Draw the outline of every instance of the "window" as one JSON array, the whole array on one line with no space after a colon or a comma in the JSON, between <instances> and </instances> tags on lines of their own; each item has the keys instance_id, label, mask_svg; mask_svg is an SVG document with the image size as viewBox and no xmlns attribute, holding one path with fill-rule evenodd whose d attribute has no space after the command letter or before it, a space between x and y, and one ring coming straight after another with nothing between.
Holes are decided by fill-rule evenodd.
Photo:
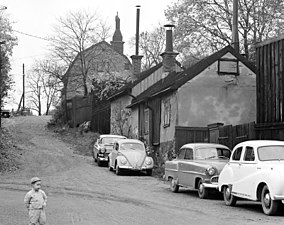
<instances>
[{"instance_id":1,"label":"window","mask_svg":"<svg viewBox=\"0 0 284 225\"><path fill-rule=\"evenodd\" d=\"M239 75L239 61L235 59L231 59L223 58L218 60L218 74L221 75Z\"/></svg>"},{"instance_id":2,"label":"window","mask_svg":"<svg viewBox=\"0 0 284 225\"><path fill-rule=\"evenodd\" d=\"M166 127L170 126L170 120L171 112L171 108L170 99L168 99L164 101L164 127Z\"/></svg>"},{"instance_id":3,"label":"window","mask_svg":"<svg viewBox=\"0 0 284 225\"><path fill-rule=\"evenodd\" d=\"M232 160L239 161L241 157L242 149L242 147L240 147L236 149L233 154L232 159Z\"/></svg>"},{"instance_id":4,"label":"window","mask_svg":"<svg viewBox=\"0 0 284 225\"><path fill-rule=\"evenodd\" d=\"M252 147L247 146L245 152L244 161L254 161L255 159L254 151Z\"/></svg>"},{"instance_id":5,"label":"window","mask_svg":"<svg viewBox=\"0 0 284 225\"><path fill-rule=\"evenodd\" d=\"M186 149L185 156L184 158L190 160L194 159L193 158L193 149Z\"/></svg>"},{"instance_id":6,"label":"window","mask_svg":"<svg viewBox=\"0 0 284 225\"><path fill-rule=\"evenodd\" d=\"M179 153L178 154L178 158L180 159L184 159L185 157L185 153L186 149L180 149Z\"/></svg>"}]
</instances>

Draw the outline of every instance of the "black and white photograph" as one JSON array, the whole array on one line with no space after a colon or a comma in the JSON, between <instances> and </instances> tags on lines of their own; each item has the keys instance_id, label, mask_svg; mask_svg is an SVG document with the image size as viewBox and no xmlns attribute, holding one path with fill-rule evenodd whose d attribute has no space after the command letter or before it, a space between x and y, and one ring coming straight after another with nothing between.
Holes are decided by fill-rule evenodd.
<instances>
[{"instance_id":1,"label":"black and white photograph","mask_svg":"<svg viewBox=\"0 0 284 225\"><path fill-rule=\"evenodd\" d=\"M284 225L284 0L62 0L0 0L0 225L241 225Z\"/></svg>"}]
</instances>

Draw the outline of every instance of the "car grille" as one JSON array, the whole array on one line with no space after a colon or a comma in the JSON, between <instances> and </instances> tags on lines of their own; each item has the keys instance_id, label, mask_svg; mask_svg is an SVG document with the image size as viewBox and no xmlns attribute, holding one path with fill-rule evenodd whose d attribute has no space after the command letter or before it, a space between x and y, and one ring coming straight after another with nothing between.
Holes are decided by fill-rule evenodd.
<instances>
[{"instance_id":1,"label":"car grille","mask_svg":"<svg viewBox=\"0 0 284 225\"><path fill-rule=\"evenodd\" d=\"M218 180L219 176L215 176L211 177L210 181L212 182L210 183L218 183Z\"/></svg>"}]
</instances>

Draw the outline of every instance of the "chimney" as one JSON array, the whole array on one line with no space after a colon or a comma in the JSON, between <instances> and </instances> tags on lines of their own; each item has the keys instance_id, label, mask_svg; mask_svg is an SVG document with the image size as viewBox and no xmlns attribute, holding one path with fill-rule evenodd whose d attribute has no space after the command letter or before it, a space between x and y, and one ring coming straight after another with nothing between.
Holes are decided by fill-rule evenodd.
<instances>
[{"instance_id":1,"label":"chimney","mask_svg":"<svg viewBox=\"0 0 284 225\"><path fill-rule=\"evenodd\" d=\"M124 42L121 40L123 39L120 29L120 18L118 16L118 12L115 18L116 24L116 28L114 33L113 38L111 42L111 45L113 48L115 50L122 54L123 54L123 46Z\"/></svg>"},{"instance_id":2,"label":"chimney","mask_svg":"<svg viewBox=\"0 0 284 225\"><path fill-rule=\"evenodd\" d=\"M238 52L239 52L239 45L238 28L238 0L233 0L233 16L232 33L232 45L234 49Z\"/></svg>"},{"instance_id":3,"label":"chimney","mask_svg":"<svg viewBox=\"0 0 284 225\"><path fill-rule=\"evenodd\" d=\"M165 73L169 73L175 71L176 63L176 57L179 53L173 51L173 31L174 25L166 25L164 26L166 29L166 46L165 53L164 51L161 55L163 59L162 63L163 65L163 72Z\"/></svg>"},{"instance_id":4,"label":"chimney","mask_svg":"<svg viewBox=\"0 0 284 225\"><path fill-rule=\"evenodd\" d=\"M136 48L135 55L133 55L131 56L133 68L133 71L134 79L138 79L141 72L141 61L143 56L141 55L139 55L139 29L140 11L140 6L138 5L135 7L137 8L136 21Z\"/></svg>"}]
</instances>

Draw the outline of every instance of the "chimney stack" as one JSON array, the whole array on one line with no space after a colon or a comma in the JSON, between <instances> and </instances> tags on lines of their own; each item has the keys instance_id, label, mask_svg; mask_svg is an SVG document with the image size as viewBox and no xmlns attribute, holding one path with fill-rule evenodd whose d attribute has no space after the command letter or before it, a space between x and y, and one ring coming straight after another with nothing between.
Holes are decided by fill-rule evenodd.
<instances>
[{"instance_id":1,"label":"chimney stack","mask_svg":"<svg viewBox=\"0 0 284 225\"><path fill-rule=\"evenodd\" d=\"M239 45L238 28L238 0L233 0L233 16L232 33L232 45L234 49L238 52L239 52Z\"/></svg>"},{"instance_id":2,"label":"chimney stack","mask_svg":"<svg viewBox=\"0 0 284 225\"><path fill-rule=\"evenodd\" d=\"M163 26L166 28L166 46L165 53L164 51L161 55L163 59L163 72L165 73L169 73L175 71L176 65L176 57L179 53L173 51L173 28L176 26L172 25L167 25Z\"/></svg>"},{"instance_id":3,"label":"chimney stack","mask_svg":"<svg viewBox=\"0 0 284 225\"><path fill-rule=\"evenodd\" d=\"M141 55L139 55L139 30L140 12L140 6L138 5L135 7L137 8L136 21L136 48L135 55L133 55L131 56L133 67L133 71L134 79L138 79L141 72L141 61L143 56Z\"/></svg>"}]
</instances>

